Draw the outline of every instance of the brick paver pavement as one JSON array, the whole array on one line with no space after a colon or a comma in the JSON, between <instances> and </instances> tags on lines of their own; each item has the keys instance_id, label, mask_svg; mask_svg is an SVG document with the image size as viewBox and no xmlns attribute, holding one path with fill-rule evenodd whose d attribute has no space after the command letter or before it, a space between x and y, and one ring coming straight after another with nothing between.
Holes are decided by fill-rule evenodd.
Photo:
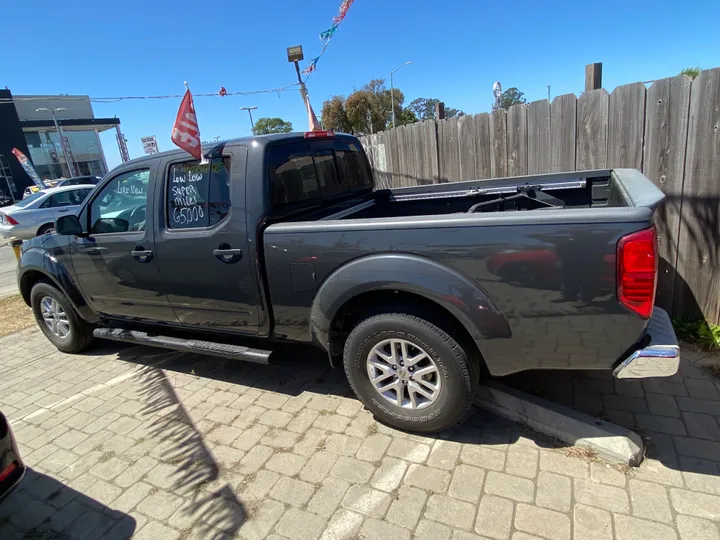
<instances>
[{"instance_id":1,"label":"brick paver pavement","mask_svg":"<svg viewBox=\"0 0 720 540\"><path fill-rule=\"evenodd\" d=\"M637 470L624 471L601 461L571 456L542 436L480 410L463 425L437 438L411 435L379 425L351 394L340 370L328 370L323 356L298 349L278 352L279 366L263 366L103 342L85 355L71 356L59 353L35 330L0 339L0 408L10 419L29 470L21 488L0 505L0 538L175 539L229 538L287 540L343 539L520 540L653 539L720 540L720 381L685 358L679 375L665 380L615 381L606 374L563 373L521 374L505 381L637 430L650 441L647 460Z\"/></svg>"}]
</instances>

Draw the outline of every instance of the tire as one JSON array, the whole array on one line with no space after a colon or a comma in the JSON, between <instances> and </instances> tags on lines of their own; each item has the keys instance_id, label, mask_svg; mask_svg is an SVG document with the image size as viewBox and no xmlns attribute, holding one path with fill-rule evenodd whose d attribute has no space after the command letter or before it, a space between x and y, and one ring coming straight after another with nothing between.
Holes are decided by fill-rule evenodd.
<instances>
[{"instance_id":1,"label":"tire","mask_svg":"<svg viewBox=\"0 0 720 540\"><path fill-rule=\"evenodd\" d=\"M343 358L346 374L353 390L362 403L382 422L403 430L426 433L436 433L452 427L466 416L471 407L478 381L479 368L458 343L442 329L423 318L405 313L385 313L368 318L357 325L349 335L345 344ZM382 371L371 366L374 375L388 378L381 384L405 378L402 407L397 404L399 392L391 390L381 394L371 382L368 364L371 353L374 364L388 362L374 351L380 350L385 355L391 354L392 349L401 350L392 340L405 341L409 357L416 357L424 352L427 358L417 362L417 371L433 364L437 375L429 375L431 384L438 389L436 397L421 404L419 400L427 398L414 391L416 404L411 403L410 388L418 386L417 378L413 379L408 367L403 374L396 370L391 378L383 364ZM422 388L427 391L428 386L423 383Z\"/></svg>"},{"instance_id":2,"label":"tire","mask_svg":"<svg viewBox=\"0 0 720 540\"><path fill-rule=\"evenodd\" d=\"M54 223L49 223L44 225L38 229L37 236L42 236L42 235L54 233L56 229L55 227L56 227Z\"/></svg>"},{"instance_id":3,"label":"tire","mask_svg":"<svg viewBox=\"0 0 720 540\"><path fill-rule=\"evenodd\" d=\"M47 338L59 350L66 353L78 353L88 348L93 339L92 326L79 317L66 295L54 286L45 281L40 281L33 286L30 296L32 310L38 325ZM50 304L55 301L64 315L65 324L55 324L59 329L57 333L61 333L66 326L69 330L66 336L60 336L52 331L43 316L43 302L46 298ZM58 321L62 320L63 316L59 316Z\"/></svg>"}]
</instances>

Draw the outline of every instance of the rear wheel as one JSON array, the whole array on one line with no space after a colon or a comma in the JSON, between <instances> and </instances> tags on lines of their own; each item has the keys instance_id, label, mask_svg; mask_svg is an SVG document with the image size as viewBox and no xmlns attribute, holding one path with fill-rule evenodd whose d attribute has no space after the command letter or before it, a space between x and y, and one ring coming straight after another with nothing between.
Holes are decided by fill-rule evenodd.
<instances>
[{"instance_id":1,"label":"rear wheel","mask_svg":"<svg viewBox=\"0 0 720 540\"><path fill-rule=\"evenodd\" d=\"M46 224L39 228L38 233L37 231L37 236L41 236L47 234L51 234L56 232L55 225L54 223L48 223L50 224Z\"/></svg>"},{"instance_id":2,"label":"rear wheel","mask_svg":"<svg viewBox=\"0 0 720 540\"><path fill-rule=\"evenodd\" d=\"M477 369L462 347L444 330L423 318L403 313L388 313L371 317L358 324L348 337L344 351L344 366L352 388L363 404L382 421L397 428L420 432L437 432L450 428L463 418L470 409L477 384Z\"/></svg>"},{"instance_id":3,"label":"rear wheel","mask_svg":"<svg viewBox=\"0 0 720 540\"><path fill-rule=\"evenodd\" d=\"M68 353L77 353L87 348L93 340L92 327L78 316L68 298L59 290L49 283L42 281L33 286L30 297L32 309L37 322L41 330L45 335L60 351Z\"/></svg>"}]
</instances>

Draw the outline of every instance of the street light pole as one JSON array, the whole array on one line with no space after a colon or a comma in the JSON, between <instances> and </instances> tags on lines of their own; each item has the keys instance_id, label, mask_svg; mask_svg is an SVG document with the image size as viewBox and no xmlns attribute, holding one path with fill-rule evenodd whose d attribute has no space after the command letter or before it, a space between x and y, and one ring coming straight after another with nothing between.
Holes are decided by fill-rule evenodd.
<instances>
[{"instance_id":1,"label":"street light pole","mask_svg":"<svg viewBox=\"0 0 720 540\"><path fill-rule=\"evenodd\" d=\"M251 124L252 132L254 136L255 134L254 124L251 111L256 109L259 107L255 106L251 106L253 107L241 107L240 110L245 110L248 112Z\"/></svg>"},{"instance_id":2,"label":"street light pole","mask_svg":"<svg viewBox=\"0 0 720 540\"><path fill-rule=\"evenodd\" d=\"M52 109L48 108L38 108L35 112L50 112L59 138L61 149L65 158L69 173L71 177L77 176L76 168L70 153L66 150L63 133L56 118L56 112L66 110L66 108L56 108ZM69 146L69 140L68 142L68 148Z\"/></svg>"},{"instance_id":3,"label":"street light pole","mask_svg":"<svg viewBox=\"0 0 720 540\"><path fill-rule=\"evenodd\" d=\"M411 61L407 61L396 68L390 72L391 94L392 119L394 129L396 127L395 122L396 121L394 101L394 95L393 76L394 72L407 65L411 64Z\"/></svg>"}]
</instances>

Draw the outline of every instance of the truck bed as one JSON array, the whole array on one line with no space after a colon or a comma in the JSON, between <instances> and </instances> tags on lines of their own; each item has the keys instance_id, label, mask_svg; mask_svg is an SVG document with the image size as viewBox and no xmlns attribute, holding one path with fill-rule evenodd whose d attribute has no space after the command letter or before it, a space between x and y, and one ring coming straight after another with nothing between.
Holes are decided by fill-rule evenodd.
<instances>
[{"instance_id":1,"label":"truck bed","mask_svg":"<svg viewBox=\"0 0 720 540\"><path fill-rule=\"evenodd\" d=\"M377 191L372 199L323 217L322 220L339 220L370 219L455 214L477 214L524 211L543 211L563 209L614 208L633 206L617 173L608 170L590 172L541 175L464 182Z\"/></svg>"}]
</instances>

